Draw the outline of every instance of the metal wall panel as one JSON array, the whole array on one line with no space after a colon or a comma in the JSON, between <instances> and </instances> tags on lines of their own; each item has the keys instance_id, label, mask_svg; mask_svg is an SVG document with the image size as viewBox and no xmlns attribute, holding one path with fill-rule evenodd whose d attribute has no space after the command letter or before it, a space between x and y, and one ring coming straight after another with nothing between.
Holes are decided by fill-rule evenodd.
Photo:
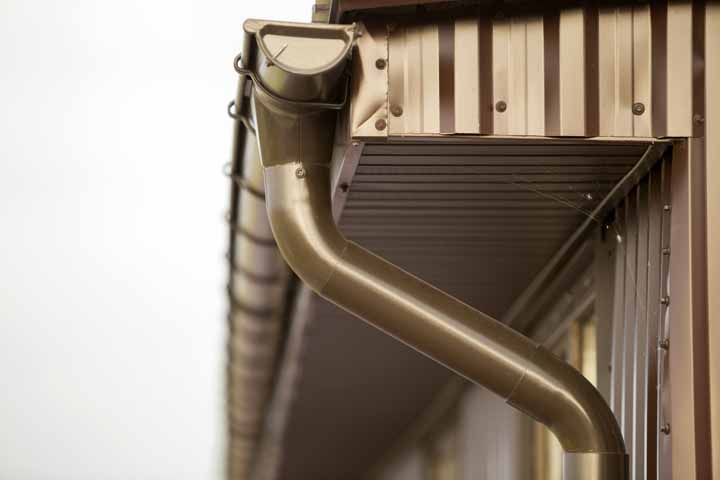
<instances>
[{"instance_id":1,"label":"metal wall panel","mask_svg":"<svg viewBox=\"0 0 720 480\"><path fill-rule=\"evenodd\" d=\"M464 395L459 407L458 433L461 447L459 452L460 472L456 480L526 480L533 477L532 466L532 446L533 420L506 404L503 399L480 387L474 387Z\"/></svg>"},{"instance_id":2,"label":"metal wall panel","mask_svg":"<svg viewBox=\"0 0 720 480\"><path fill-rule=\"evenodd\" d=\"M707 5L705 30L706 60L705 70L706 76L706 117L705 121L706 135L707 235L708 255L708 292L720 292L720 217L720 144L720 1ZM711 418L713 471L716 476L720 476L720 295L715 294L709 296L708 312L709 324Z\"/></svg>"},{"instance_id":3,"label":"metal wall panel","mask_svg":"<svg viewBox=\"0 0 720 480\"><path fill-rule=\"evenodd\" d=\"M665 318L663 289L666 284L669 243L667 235L671 211L664 206L668 196L670 159L665 159L651 171L647 177L632 190L615 212L615 220L608 224L607 234L610 241L615 241L615 282L614 295L611 405L622 427L631 466L631 478L637 480L668 478L669 471L658 472L658 435L667 413L658 408L659 396L658 354Z\"/></svg>"},{"instance_id":4,"label":"metal wall panel","mask_svg":"<svg viewBox=\"0 0 720 480\"><path fill-rule=\"evenodd\" d=\"M698 128L694 118L704 113L704 104L695 100L705 89L701 66L704 55L702 36L705 7L703 3L682 2L654 3L616 7L577 7L516 15L491 11L429 19L396 17L388 27L389 44L388 121L390 128L355 131L354 136L474 134L553 136L676 137L698 135ZM378 85L361 82L360 88L377 89ZM358 58L366 57L361 46Z\"/></svg>"}]
</instances>

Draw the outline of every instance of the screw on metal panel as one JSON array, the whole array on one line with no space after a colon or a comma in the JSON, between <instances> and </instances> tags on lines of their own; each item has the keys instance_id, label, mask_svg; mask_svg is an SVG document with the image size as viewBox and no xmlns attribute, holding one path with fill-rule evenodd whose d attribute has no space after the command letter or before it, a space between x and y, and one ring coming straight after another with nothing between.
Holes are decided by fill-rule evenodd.
<instances>
[{"instance_id":1,"label":"screw on metal panel","mask_svg":"<svg viewBox=\"0 0 720 480\"><path fill-rule=\"evenodd\" d=\"M671 430L670 425L669 423L665 423L665 424L661 426L660 430L663 434L668 435L669 435Z\"/></svg>"},{"instance_id":2,"label":"screw on metal panel","mask_svg":"<svg viewBox=\"0 0 720 480\"><path fill-rule=\"evenodd\" d=\"M507 109L507 104L505 101L501 100L495 104L495 109L496 111L501 113L506 111Z\"/></svg>"},{"instance_id":3,"label":"screw on metal panel","mask_svg":"<svg viewBox=\"0 0 720 480\"><path fill-rule=\"evenodd\" d=\"M398 117L402 115L403 114L403 110L401 106L397 105L393 105L391 108L391 112L394 116Z\"/></svg>"},{"instance_id":4,"label":"screw on metal panel","mask_svg":"<svg viewBox=\"0 0 720 480\"><path fill-rule=\"evenodd\" d=\"M387 124L386 120L382 119L378 119L375 123L375 127L376 129L381 131L385 129L387 125Z\"/></svg>"},{"instance_id":5,"label":"screw on metal panel","mask_svg":"<svg viewBox=\"0 0 720 480\"><path fill-rule=\"evenodd\" d=\"M666 339L661 339L659 342L659 347L664 350L669 350L670 342L668 338L664 338Z\"/></svg>"},{"instance_id":6,"label":"screw on metal panel","mask_svg":"<svg viewBox=\"0 0 720 480\"><path fill-rule=\"evenodd\" d=\"M699 124L701 124L705 122L705 117L699 114L695 114L693 118L694 123Z\"/></svg>"},{"instance_id":7,"label":"screw on metal panel","mask_svg":"<svg viewBox=\"0 0 720 480\"><path fill-rule=\"evenodd\" d=\"M376 68L381 70L386 68L387 63L385 59L381 58L378 58L375 63Z\"/></svg>"},{"instance_id":8,"label":"screw on metal panel","mask_svg":"<svg viewBox=\"0 0 720 480\"><path fill-rule=\"evenodd\" d=\"M295 174L297 178L304 178L306 175L306 170L302 167L300 167L296 169Z\"/></svg>"},{"instance_id":9,"label":"screw on metal panel","mask_svg":"<svg viewBox=\"0 0 720 480\"><path fill-rule=\"evenodd\" d=\"M671 206L667 204L665 206L664 204L663 210L667 212L671 211Z\"/></svg>"},{"instance_id":10,"label":"screw on metal panel","mask_svg":"<svg viewBox=\"0 0 720 480\"><path fill-rule=\"evenodd\" d=\"M661 304L664 305L668 305L670 304L670 300L669 296L663 296L660 301Z\"/></svg>"},{"instance_id":11,"label":"screw on metal panel","mask_svg":"<svg viewBox=\"0 0 720 480\"><path fill-rule=\"evenodd\" d=\"M349 190L349 184L347 183L342 183L339 187L340 189L343 193L347 193Z\"/></svg>"},{"instance_id":12,"label":"screw on metal panel","mask_svg":"<svg viewBox=\"0 0 720 480\"><path fill-rule=\"evenodd\" d=\"M665 255L670 255L670 248L668 247L666 247L662 249L662 254Z\"/></svg>"},{"instance_id":13,"label":"screw on metal panel","mask_svg":"<svg viewBox=\"0 0 720 480\"><path fill-rule=\"evenodd\" d=\"M642 115L645 111L645 107L643 103L637 102L632 105L632 110L633 114L638 115Z\"/></svg>"},{"instance_id":14,"label":"screw on metal panel","mask_svg":"<svg viewBox=\"0 0 720 480\"><path fill-rule=\"evenodd\" d=\"M359 147L360 145L360 143L356 141L353 141L352 144L353 147Z\"/></svg>"}]
</instances>

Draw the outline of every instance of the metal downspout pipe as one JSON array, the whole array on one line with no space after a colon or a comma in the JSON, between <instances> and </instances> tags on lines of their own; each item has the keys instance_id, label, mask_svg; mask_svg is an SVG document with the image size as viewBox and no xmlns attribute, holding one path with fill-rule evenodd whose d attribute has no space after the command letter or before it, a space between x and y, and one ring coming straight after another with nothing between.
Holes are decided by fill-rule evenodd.
<instances>
[{"instance_id":1,"label":"metal downspout pipe","mask_svg":"<svg viewBox=\"0 0 720 480\"><path fill-rule=\"evenodd\" d=\"M487 388L506 399L507 403L546 425L554 432L564 449L563 471L565 480L626 480L628 464L623 439L615 417L597 390L577 371L539 345L509 327L395 266L343 237L331 216L330 165L337 114L332 104L321 104L341 98L345 85L341 73L350 54L355 34L354 26L301 25L248 21L245 25L248 40L256 47L243 65L236 64L237 71L254 79L253 98L261 160L264 168L266 204L272 230L283 257L296 274L318 294L468 379ZM334 46L337 50L335 57L320 67L316 65L318 52ZM272 45L279 46L273 35L282 36L281 52L277 54ZM337 45L338 38L345 42L341 49Z\"/></svg>"}]
</instances>

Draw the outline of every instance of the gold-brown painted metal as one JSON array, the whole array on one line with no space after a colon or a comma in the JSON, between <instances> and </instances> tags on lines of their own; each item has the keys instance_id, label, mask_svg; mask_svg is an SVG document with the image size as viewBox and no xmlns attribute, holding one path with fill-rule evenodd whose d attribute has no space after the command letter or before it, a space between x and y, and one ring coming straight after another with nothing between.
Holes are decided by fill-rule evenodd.
<instances>
[{"instance_id":1,"label":"gold-brown painted metal","mask_svg":"<svg viewBox=\"0 0 720 480\"><path fill-rule=\"evenodd\" d=\"M624 443L615 418L600 394L580 373L529 339L498 321L395 266L345 238L338 230L332 215L330 169L336 113L313 104L303 107L297 100L319 101L327 98L291 98L287 105L256 85L253 96L261 159L264 167L266 204L271 226L280 251L288 264L307 285L328 300L467 378L505 398L509 404L547 425L557 436L569 456L566 478L624 479L627 469ZM277 64L271 78L264 70L254 71L258 81L285 85L284 93L293 91L293 71L282 77L282 65ZM594 468L597 474L590 476L578 472L577 464ZM323 83L324 71L320 68L316 72ZM313 35L309 27L297 33ZM336 63L329 63L328 72L337 67ZM335 91L344 87L336 82Z\"/></svg>"}]
</instances>

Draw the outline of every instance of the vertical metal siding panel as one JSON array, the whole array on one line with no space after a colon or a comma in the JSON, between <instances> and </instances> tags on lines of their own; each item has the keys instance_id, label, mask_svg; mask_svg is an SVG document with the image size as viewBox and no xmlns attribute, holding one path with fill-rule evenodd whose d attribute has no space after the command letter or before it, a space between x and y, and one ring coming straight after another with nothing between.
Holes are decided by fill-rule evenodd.
<instances>
[{"instance_id":1,"label":"vertical metal siding panel","mask_svg":"<svg viewBox=\"0 0 720 480\"><path fill-rule=\"evenodd\" d=\"M489 135L494 132L493 121L493 98L494 94L493 89L493 30L492 21L484 15L478 21L478 42L479 64L479 75L478 79L480 92L479 104L480 126L480 133Z\"/></svg>"},{"instance_id":2,"label":"vertical metal siding panel","mask_svg":"<svg viewBox=\"0 0 720 480\"><path fill-rule=\"evenodd\" d=\"M662 220L663 214L661 165L650 172L648 198L649 225L648 238L648 271L647 300L646 305L647 317L646 341L645 346L647 353L646 372L644 384L644 389L646 393L646 432L645 436L646 446L646 471L648 480L657 478L657 448L656 441L659 429L657 393L658 377L658 354L660 315L660 295L662 279L662 272L661 263L663 258L662 247Z\"/></svg>"},{"instance_id":3,"label":"vertical metal siding panel","mask_svg":"<svg viewBox=\"0 0 720 480\"><path fill-rule=\"evenodd\" d=\"M646 451L646 412L647 392L646 388L647 364L647 300L649 227L648 222L648 183L646 179L636 187L636 194L638 199L637 224L637 262L635 284L636 292L634 322L634 340L633 345L634 361L632 367L632 375L629 377L633 400L633 425L634 479L644 480L646 467L645 459Z\"/></svg>"},{"instance_id":4,"label":"vertical metal siding panel","mask_svg":"<svg viewBox=\"0 0 720 480\"><path fill-rule=\"evenodd\" d=\"M390 115L388 117L388 130L390 134L402 134L405 130L405 119L411 114L411 106L404 105L405 97L405 71L406 69L405 28L399 27L389 32L388 59L388 102L392 105L402 105L406 111L404 116L397 117Z\"/></svg>"},{"instance_id":5,"label":"vertical metal siding panel","mask_svg":"<svg viewBox=\"0 0 720 480\"><path fill-rule=\"evenodd\" d=\"M422 84L421 97L423 104L423 125L424 129L423 133L440 133L440 109L439 56L439 46L438 29L437 25L427 25L422 27L420 34L421 35L422 55Z\"/></svg>"},{"instance_id":6,"label":"vertical metal siding panel","mask_svg":"<svg viewBox=\"0 0 720 480\"><path fill-rule=\"evenodd\" d=\"M512 107L509 97L509 59L510 37L510 25L508 21L503 19L496 19L493 22L492 60L493 58L493 105L500 101L504 101ZM510 131L509 127L508 112L499 112L495 109L493 118L494 132L495 135L508 135Z\"/></svg>"},{"instance_id":7,"label":"vertical metal siding panel","mask_svg":"<svg viewBox=\"0 0 720 480\"><path fill-rule=\"evenodd\" d=\"M673 247L670 269L670 313L672 317L670 324L670 364L673 445L672 452L673 478L702 479L711 478L711 447L709 408L707 321L707 262L705 194L705 159L702 139L690 139L673 149L672 210L671 242Z\"/></svg>"},{"instance_id":8,"label":"vertical metal siding panel","mask_svg":"<svg viewBox=\"0 0 720 480\"><path fill-rule=\"evenodd\" d=\"M455 53L455 23L451 20L444 20L438 23L438 54L439 82L440 132L449 134L455 132L455 115L454 111L455 101L455 84L454 75Z\"/></svg>"},{"instance_id":9,"label":"vertical metal siding panel","mask_svg":"<svg viewBox=\"0 0 720 480\"><path fill-rule=\"evenodd\" d=\"M552 11L543 16L544 79L545 101L545 134L553 136L560 135L560 46L560 17L559 12Z\"/></svg>"},{"instance_id":10,"label":"vertical metal siding panel","mask_svg":"<svg viewBox=\"0 0 720 480\"><path fill-rule=\"evenodd\" d=\"M669 359L668 351L664 349L658 349L658 389L657 396L659 425L671 422L671 399ZM660 293L661 297L669 295L669 280L670 257L672 253L670 242L671 234L671 210L663 209L661 242L662 248L670 248L670 256L663 255L661 261L661 274ZM672 437L668 435L657 435L657 467L659 479L671 478L672 473ZM661 165L661 202L663 206L670 204L671 196L671 160L666 158ZM669 338L670 329L669 306L662 305L658 307L660 311L659 339L665 339Z\"/></svg>"},{"instance_id":11,"label":"vertical metal siding panel","mask_svg":"<svg viewBox=\"0 0 720 480\"><path fill-rule=\"evenodd\" d=\"M638 199L636 190L629 194L626 204L626 219L625 230L622 240L626 247L625 280L625 330L623 340L623 359L622 376L623 380L622 421L623 434L626 440L627 453L630 457L631 466L635 460L634 446L632 440L634 434L632 372L634 364L633 342L635 329L637 266L637 205Z\"/></svg>"},{"instance_id":12,"label":"vertical metal siding panel","mask_svg":"<svg viewBox=\"0 0 720 480\"><path fill-rule=\"evenodd\" d=\"M478 80L480 77L479 56L478 22L475 17L458 19L455 23L455 59L454 66L455 72L454 76L455 86L455 131L458 133L475 134L479 133L480 121L480 101L479 90L480 84Z\"/></svg>"},{"instance_id":13,"label":"vertical metal siding panel","mask_svg":"<svg viewBox=\"0 0 720 480\"><path fill-rule=\"evenodd\" d=\"M667 123L667 50L667 4L663 2L651 2L652 54L652 119L653 135L657 137L661 137L666 135Z\"/></svg>"},{"instance_id":14,"label":"vertical metal siding panel","mask_svg":"<svg viewBox=\"0 0 720 480\"><path fill-rule=\"evenodd\" d=\"M600 106L599 125L599 136L613 136L615 132L615 120L617 104L616 93L616 28L617 13L616 9L600 9L598 24L599 35L599 86L599 102Z\"/></svg>"},{"instance_id":15,"label":"vertical metal siding panel","mask_svg":"<svg viewBox=\"0 0 720 480\"><path fill-rule=\"evenodd\" d=\"M508 119L508 130L510 135L527 135L527 69L526 65L527 53L527 37L525 20L521 18L513 18L510 23L509 73L509 94L507 100L508 108L505 114Z\"/></svg>"},{"instance_id":16,"label":"vertical metal siding panel","mask_svg":"<svg viewBox=\"0 0 720 480\"><path fill-rule=\"evenodd\" d=\"M403 133L422 133L424 130L423 119L423 106L425 99L417 93L423 91L423 59L423 46L421 42L420 33L422 27L412 26L407 26L404 30L404 72L403 87L404 96L403 101L400 105L403 109L404 128ZM395 105L391 103L391 109ZM396 116L391 114L391 118Z\"/></svg>"},{"instance_id":17,"label":"vertical metal siding panel","mask_svg":"<svg viewBox=\"0 0 720 480\"><path fill-rule=\"evenodd\" d=\"M652 34L651 29L650 6L646 5L633 6L633 102L638 102L644 105L645 111L640 115L633 115L633 130L634 136L649 137L652 133L652 108L651 76L652 68L651 39Z\"/></svg>"},{"instance_id":18,"label":"vertical metal siding panel","mask_svg":"<svg viewBox=\"0 0 720 480\"><path fill-rule=\"evenodd\" d=\"M619 422L622 418L622 401L624 393L623 384L623 360L624 356L623 343L625 336L625 289L626 247L620 236L619 232L624 232L626 200L616 209L614 227L610 232L615 238L616 243L614 292L613 299L612 348L612 365L611 406Z\"/></svg>"},{"instance_id":19,"label":"vertical metal siding panel","mask_svg":"<svg viewBox=\"0 0 720 480\"><path fill-rule=\"evenodd\" d=\"M585 46L584 23L584 11L578 7L561 11L560 16L560 29L559 34L560 48L560 135L575 136L582 136L586 135L585 86Z\"/></svg>"},{"instance_id":20,"label":"vertical metal siding panel","mask_svg":"<svg viewBox=\"0 0 720 480\"><path fill-rule=\"evenodd\" d=\"M527 65L527 134L530 135L540 136L545 135L545 116L544 107L545 103L544 80L544 53L543 20L541 16L527 19L527 53L526 57Z\"/></svg>"},{"instance_id":21,"label":"vertical metal siding panel","mask_svg":"<svg viewBox=\"0 0 720 480\"><path fill-rule=\"evenodd\" d=\"M720 294L720 258L720 190L720 123L720 3L716 2L712 3L708 2L706 6L705 19L705 69L706 103L705 112L706 142L707 210L708 280L708 292L715 292L709 296L708 311L710 357L709 361L710 367L712 458L713 471L716 476L720 476Z\"/></svg>"},{"instance_id":22,"label":"vertical metal siding panel","mask_svg":"<svg viewBox=\"0 0 720 480\"><path fill-rule=\"evenodd\" d=\"M692 126L693 106L692 101L693 89L692 15L692 2L669 2L667 10L667 115L667 136L688 137L692 135Z\"/></svg>"},{"instance_id":23,"label":"vertical metal siding panel","mask_svg":"<svg viewBox=\"0 0 720 480\"><path fill-rule=\"evenodd\" d=\"M632 9L627 7L617 9L616 52L616 76L615 83L616 87L615 124L614 136L629 137L633 135L633 116L632 112L633 96L633 32Z\"/></svg>"}]
</instances>

